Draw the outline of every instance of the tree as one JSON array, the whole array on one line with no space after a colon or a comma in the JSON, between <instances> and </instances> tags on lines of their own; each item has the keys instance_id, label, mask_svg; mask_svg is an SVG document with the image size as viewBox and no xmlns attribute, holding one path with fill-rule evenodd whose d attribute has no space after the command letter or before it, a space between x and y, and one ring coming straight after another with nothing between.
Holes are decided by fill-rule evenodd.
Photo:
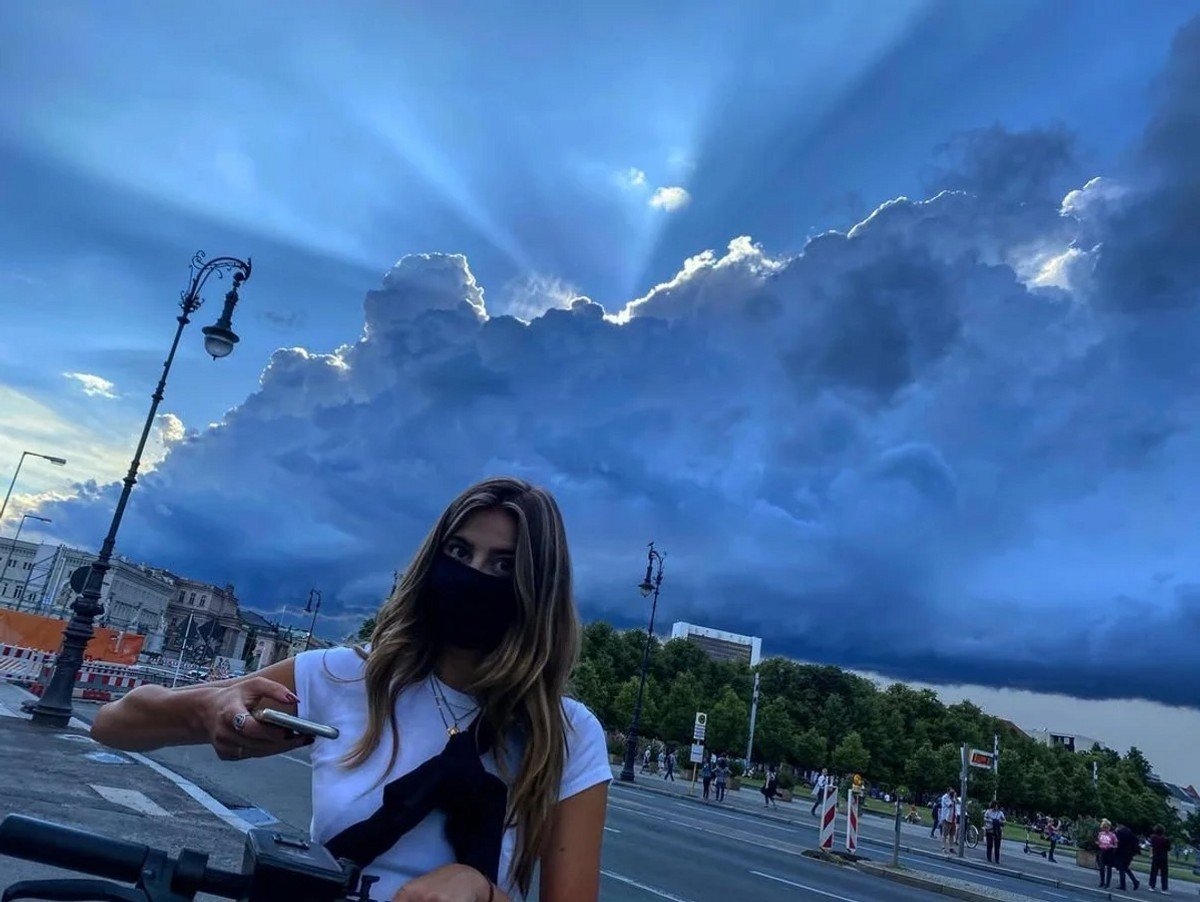
<instances>
[{"instance_id":1,"label":"tree","mask_svg":"<svg viewBox=\"0 0 1200 902\"><path fill-rule=\"evenodd\" d=\"M814 728L810 728L797 735L795 749L796 761L798 765L811 769L820 769L828 764L828 743L826 737Z\"/></svg>"},{"instance_id":2,"label":"tree","mask_svg":"<svg viewBox=\"0 0 1200 902\"><path fill-rule=\"evenodd\" d=\"M857 731L852 731L836 746L832 754L832 762L835 769L841 773L853 773L864 774L868 769L870 762L870 754Z\"/></svg>"},{"instance_id":3,"label":"tree","mask_svg":"<svg viewBox=\"0 0 1200 902\"><path fill-rule=\"evenodd\" d=\"M918 797L927 792L940 791L943 787L939 779L939 759L930 742L926 740L913 752L905 766L905 782Z\"/></svg>"},{"instance_id":4,"label":"tree","mask_svg":"<svg viewBox=\"0 0 1200 902\"><path fill-rule=\"evenodd\" d=\"M690 673L684 672L673 680L664 700L659 713L660 732L663 738L675 742L691 742L696 713L701 709L699 681Z\"/></svg>"},{"instance_id":5,"label":"tree","mask_svg":"<svg viewBox=\"0 0 1200 902\"><path fill-rule=\"evenodd\" d=\"M371 616L364 619L358 629L356 636L357 641L364 643L370 641L375 628L376 622L375 616Z\"/></svg>"},{"instance_id":6,"label":"tree","mask_svg":"<svg viewBox=\"0 0 1200 902\"><path fill-rule=\"evenodd\" d=\"M710 748L718 752L730 752L739 756L748 735L748 706L731 687L727 686L717 701L708 713L707 738Z\"/></svg>"},{"instance_id":7,"label":"tree","mask_svg":"<svg viewBox=\"0 0 1200 902\"><path fill-rule=\"evenodd\" d=\"M571 683L573 696L583 703L603 722L611 720L610 704L611 700L609 690L600 677L596 665L590 661L582 661L573 672Z\"/></svg>"},{"instance_id":8,"label":"tree","mask_svg":"<svg viewBox=\"0 0 1200 902\"><path fill-rule=\"evenodd\" d=\"M761 704L758 713L754 746L754 756L759 760L771 763L795 762L796 757L797 734L785 702L778 698L772 698Z\"/></svg>"}]
</instances>

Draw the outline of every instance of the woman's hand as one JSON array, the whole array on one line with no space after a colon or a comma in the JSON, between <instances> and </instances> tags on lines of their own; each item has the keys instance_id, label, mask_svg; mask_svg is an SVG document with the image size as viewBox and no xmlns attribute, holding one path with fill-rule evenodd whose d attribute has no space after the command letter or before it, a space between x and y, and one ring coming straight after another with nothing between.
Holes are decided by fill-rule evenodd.
<instances>
[{"instance_id":1,"label":"woman's hand","mask_svg":"<svg viewBox=\"0 0 1200 902\"><path fill-rule=\"evenodd\" d=\"M507 902L507 896L477 870L462 864L450 864L442 867L406 884L393 898L393 902L490 902Z\"/></svg>"},{"instance_id":2,"label":"woman's hand","mask_svg":"<svg viewBox=\"0 0 1200 902\"><path fill-rule=\"evenodd\" d=\"M233 683L214 692L208 701L205 722L211 744L222 760L238 760L244 758L263 757L288 751L312 743L312 738L295 734L287 730L261 723L252 716L252 712L264 706L277 707L294 712L298 697L284 685L264 677L255 677Z\"/></svg>"}]
</instances>

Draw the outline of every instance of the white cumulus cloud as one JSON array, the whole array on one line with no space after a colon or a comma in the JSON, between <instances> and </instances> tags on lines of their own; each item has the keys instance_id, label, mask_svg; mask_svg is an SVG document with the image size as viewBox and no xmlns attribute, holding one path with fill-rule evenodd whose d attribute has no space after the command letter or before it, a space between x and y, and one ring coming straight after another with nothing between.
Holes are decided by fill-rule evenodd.
<instances>
[{"instance_id":1,"label":"white cumulus cloud","mask_svg":"<svg viewBox=\"0 0 1200 902\"><path fill-rule=\"evenodd\" d=\"M97 375L79 372L63 372L63 376L75 382L86 395L111 399L118 398L114 383Z\"/></svg>"},{"instance_id":2,"label":"white cumulus cloud","mask_svg":"<svg viewBox=\"0 0 1200 902\"><path fill-rule=\"evenodd\" d=\"M649 200L650 206L669 212L679 210L688 204L692 198L685 188L675 186L657 188Z\"/></svg>"}]
</instances>

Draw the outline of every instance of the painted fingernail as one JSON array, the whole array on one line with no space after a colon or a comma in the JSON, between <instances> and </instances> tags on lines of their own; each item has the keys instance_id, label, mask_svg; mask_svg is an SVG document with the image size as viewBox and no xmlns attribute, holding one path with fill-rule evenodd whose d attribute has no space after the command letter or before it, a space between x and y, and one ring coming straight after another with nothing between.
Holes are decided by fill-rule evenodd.
<instances>
[{"instance_id":1,"label":"painted fingernail","mask_svg":"<svg viewBox=\"0 0 1200 902\"><path fill-rule=\"evenodd\" d=\"M289 692L287 696L287 701L290 703L296 703L299 701L299 697L294 693Z\"/></svg>"}]
</instances>

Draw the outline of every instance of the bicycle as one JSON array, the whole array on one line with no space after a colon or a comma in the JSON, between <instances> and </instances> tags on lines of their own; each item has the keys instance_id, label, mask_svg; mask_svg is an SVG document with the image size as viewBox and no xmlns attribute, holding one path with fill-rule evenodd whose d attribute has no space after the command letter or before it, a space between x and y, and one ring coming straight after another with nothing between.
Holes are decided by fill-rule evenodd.
<instances>
[{"instance_id":1,"label":"bicycle","mask_svg":"<svg viewBox=\"0 0 1200 902\"><path fill-rule=\"evenodd\" d=\"M966 845L971 849L975 849L978 845L980 838L980 831L978 827L973 824L970 824L967 829L965 840Z\"/></svg>"},{"instance_id":2,"label":"bicycle","mask_svg":"<svg viewBox=\"0 0 1200 902\"><path fill-rule=\"evenodd\" d=\"M322 845L266 828L253 828L246 834L242 871L237 873L207 866L208 853L185 848L175 857L160 849L103 836L30 817L10 814L0 821L0 854L108 879L54 879L21 881L8 886L0 897L0 902L24 899L55 900L98 900L102 902L192 902L198 892L243 902L271 902L282 899L302 899L308 902L371 902L370 889L379 878L361 875L359 867L346 859L335 860Z\"/></svg>"}]
</instances>

